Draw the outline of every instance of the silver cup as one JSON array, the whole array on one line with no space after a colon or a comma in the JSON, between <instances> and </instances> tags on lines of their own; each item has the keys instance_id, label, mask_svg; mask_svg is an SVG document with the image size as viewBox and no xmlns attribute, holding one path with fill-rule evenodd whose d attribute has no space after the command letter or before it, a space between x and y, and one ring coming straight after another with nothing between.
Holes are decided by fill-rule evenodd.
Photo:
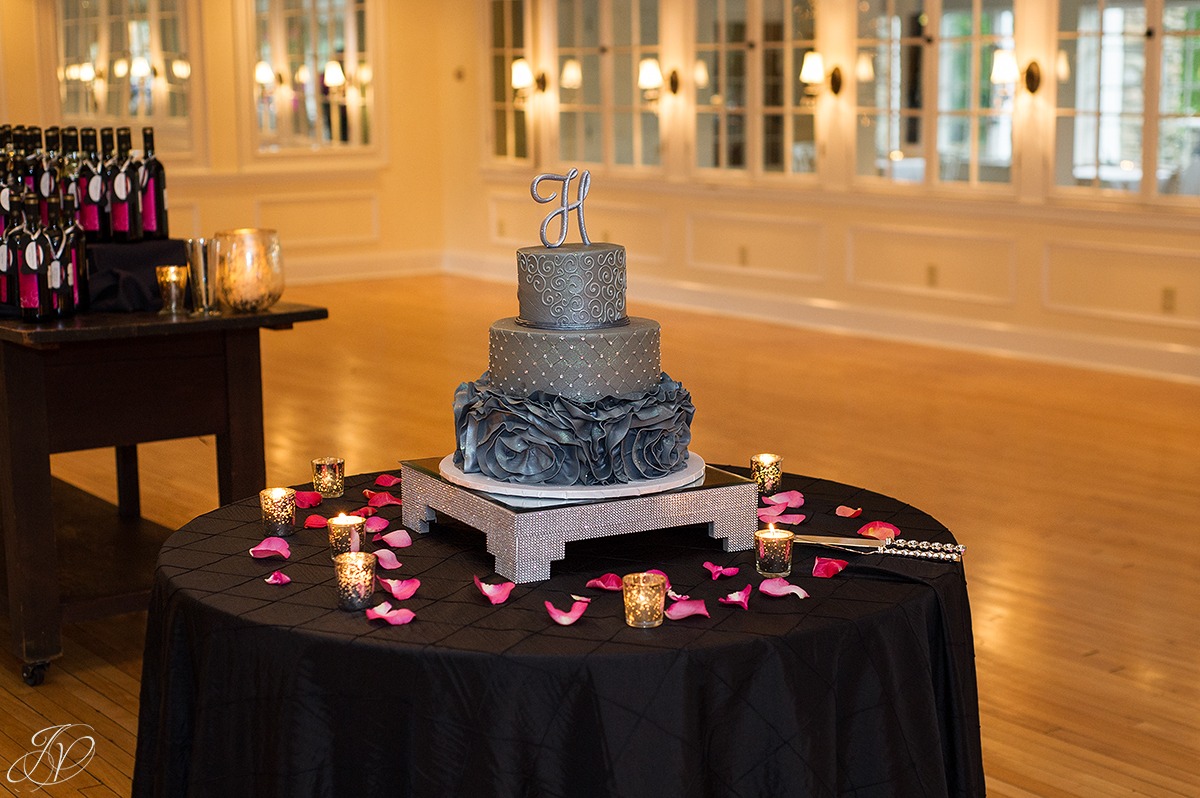
<instances>
[{"instance_id":1,"label":"silver cup","mask_svg":"<svg viewBox=\"0 0 1200 798\"><path fill-rule=\"evenodd\" d=\"M188 238L186 242L186 250L189 269L189 278L194 308L193 315L208 316L219 315L216 291L215 266L215 258L210 255L210 240L205 238Z\"/></svg>"}]
</instances>

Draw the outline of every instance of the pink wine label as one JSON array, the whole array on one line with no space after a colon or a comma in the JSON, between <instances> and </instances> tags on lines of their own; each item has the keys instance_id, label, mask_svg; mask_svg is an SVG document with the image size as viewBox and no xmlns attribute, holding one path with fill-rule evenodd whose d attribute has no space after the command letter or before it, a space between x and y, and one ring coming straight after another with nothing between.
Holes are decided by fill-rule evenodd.
<instances>
[{"instance_id":1,"label":"pink wine label","mask_svg":"<svg viewBox=\"0 0 1200 798\"><path fill-rule=\"evenodd\" d=\"M73 248L70 253L70 265L67 271L67 279L72 291L72 295L76 306L78 306L80 298L79 291L79 282L76 278L80 268L78 258L78 252Z\"/></svg>"},{"instance_id":2,"label":"pink wine label","mask_svg":"<svg viewBox=\"0 0 1200 798\"><path fill-rule=\"evenodd\" d=\"M22 273L19 278L20 304L21 308L39 308L38 282L37 275L29 273Z\"/></svg>"},{"instance_id":3,"label":"pink wine label","mask_svg":"<svg viewBox=\"0 0 1200 798\"><path fill-rule=\"evenodd\" d=\"M99 206L94 203L88 202L83 204L80 210L80 223L85 231L98 231L100 228L100 223Z\"/></svg>"},{"instance_id":4,"label":"pink wine label","mask_svg":"<svg viewBox=\"0 0 1200 798\"><path fill-rule=\"evenodd\" d=\"M111 209L111 225L113 230L124 231L129 231L129 207L128 202L122 201L120 202L114 202Z\"/></svg>"},{"instance_id":5,"label":"pink wine label","mask_svg":"<svg viewBox=\"0 0 1200 798\"><path fill-rule=\"evenodd\" d=\"M156 232L158 228L157 219L157 205L155 201L155 196L156 182L155 178L151 177L146 180L145 188L143 196L143 229L147 232Z\"/></svg>"}]
</instances>

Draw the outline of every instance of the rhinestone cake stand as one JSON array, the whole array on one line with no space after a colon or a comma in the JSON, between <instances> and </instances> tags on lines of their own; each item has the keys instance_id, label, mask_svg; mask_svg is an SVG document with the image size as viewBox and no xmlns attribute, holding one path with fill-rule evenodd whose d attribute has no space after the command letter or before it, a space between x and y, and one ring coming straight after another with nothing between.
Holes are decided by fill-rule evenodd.
<instances>
[{"instance_id":1,"label":"rhinestone cake stand","mask_svg":"<svg viewBox=\"0 0 1200 798\"><path fill-rule=\"evenodd\" d=\"M531 500L470 490L447 480L439 474L440 457L401 462L403 526L419 533L427 533L438 511L485 533L487 550L495 557L495 572L515 582L526 583L550 578L552 562L564 559L566 542L705 523L710 537L721 540L726 551L740 551L752 548L757 521L757 486L752 481L706 465L702 479L686 486L646 495L571 502L558 499Z\"/></svg>"}]
</instances>

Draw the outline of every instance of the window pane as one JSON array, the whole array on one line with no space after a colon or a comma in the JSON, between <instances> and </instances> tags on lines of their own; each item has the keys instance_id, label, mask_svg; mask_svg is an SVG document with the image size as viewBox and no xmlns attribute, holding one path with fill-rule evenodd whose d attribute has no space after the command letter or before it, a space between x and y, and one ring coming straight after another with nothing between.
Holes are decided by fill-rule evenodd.
<instances>
[{"instance_id":1,"label":"window pane","mask_svg":"<svg viewBox=\"0 0 1200 798\"><path fill-rule=\"evenodd\" d=\"M498 109L494 111L493 118L494 137L493 144L493 154L500 157L508 155L507 130L507 117L506 112L502 109Z\"/></svg>"},{"instance_id":2,"label":"window pane","mask_svg":"<svg viewBox=\"0 0 1200 798\"><path fill-rule=\"evenodd\" d=\"M940 48L941 60L939 64L939 109L943 111L966 110L971 108L972 90L971 70L972 44L968 41L945 43Z\"/></svg>"},{"instance_id":3,"label":"window pane","mask_svg":"<svg viewBox=\"0 0 1200 798\"><path fill-rule=\"evenodd\" d=\"M745 133L745 120L741 115L729 114L727 118L727 132L728 138L727 163L732 168L743 168L746 163L745 148L746 144Z\"/></svg>"},{"instance_id":4,"label":"window pane","mask_svg":"<svg viewBox=\"0 0 1200 798\"><path fill-rule=\"evenodd\" d=\"M696 144L697 166L703 168L715 168L720 164L719 152L719 137L720 118L718 114L701 112L696 116Z\"/></svg>"},{"instance_id":5,"label":"window pane","mask_svg":"<svg viewBox=\"0 0 1200 798\"><path fill-rule=\"evenodd\" d=\"M566 163L576 160L580 151L579 130L579 114L572 112L564 112L559 114L559 158Z\"/></svg>"},{"instance_id":6,"label":"window pane","mask_svg":"<svg viewBox=\"0 0 1200 798\"><path fill-rule=\"evenodd\" d=\"M641 116L642 124L642 159L643 165L650 166L660 165L660 143L659 120L657 113L643 112Z\"/></svg>"},{"instance_id":7,"label":"window pane","mask_svg":"<svg viewBox=\"0 0 1200 798\"><path fill-rule=\"evenodd\" d=\"M793 29L792 36L794 40L802 40L811 41L816 38L816 17L813 0L796 0L791 4L793 15Z\"/></svg>"},{"instance_id":8,"label":"window pane","mask_svg":"<svg viewBox=\"0 0 1200 798\"><path fill-rule=\"evenodd\" d=\"M784 157L784 118L780 115L771 114L763 117L763 167L766 172L782 172L785 166Z\"/></svg>"},{"instance_id":9,"label":"window pane","mask_svg":"<svg viewBox=\"0 0 1200 798\"><path fill-rule=\"evenodd\" d=\"M657 47L659 43L659 5L658 0L640 0L640 13L639 18L640 32L639 41L641 45Z\"/></svg>"},{"instance_id":10,"label":"window pane","mask_svg":"<svg viewBox=\"0 0 1200 798\"><path fill-rule=\"evenodd\" d=\"M965 116L953 117L942 115L938 121L938 135L939 179L944 182L967 181L970 177L970 135L971 119Z\"/></svg>"},{"instance_id":11,"label":"window pane","mask_svg":"<svg viewBox=\"0 0 1200 798\"><path fill-rule=\"evenodd\" d=\"M793 116L792 173L811 173L815 171L816 161L814 119L812 115L805 114Z\"/></svg>"},{"instance_id":12,"label":"window pane","mask_svg":"<svg viewBox=\"0 0 1200 798\"><path fill-rule=\"evenodd\" d=\"M1011 183L1012 141L1012 121L1010 116L983 117L979 122L979 142L978 149L979 155L978 178L980 182L991 183Z\"/></svg>"},{"instance_id":13,"label":"window pane","mask_svg":"<svg viewBox=\"0 0 1200 798\"><path fill-rule=\"evenodd\" d=\"M767 42L784 42L786 30L784 26L785 14L785 3L781 0L763 0L762 9L762 41Z\"/></svg>"},{"instance_id":14,"label":"window pane","mask_svg":"<svg viewBox=\"0 0 1200 798\"><path fill-rule=\"evenodd\" d=\"M1193 119L1172 119L1163 121L1160 131L1158 178L1162 193L1200 196L1200 128Z\"/></svg>"},{"instance_id":15,"label":"window pane","mask_svg":"<svg viewBox=\"0 0 1200 798\"><path fill-rule=\"evenodd\" d=\"M633 43L633 21L632 0L611 0L612 6L612 44L619 46L627 46Z\"/></svg>"},{"instance_id":16,"label":"window pane","mask_svg":"<svg viewBox=\"0 0 1200 798\"><path fill-rule=\"evenodd\" d=\"M589 162L598 163L603 162L603 146L601 117L599 113L587 111L584 115L584 140L583 159Z\"/></svg>"},{"instance_id":17,"label":"window pane","mask_svg":"<svg viewBox=\"0 0 1200 798\"><path fill-rule=\"evenodd\" d=\"M576 36L576 0L558 0L557 7L557 19L558 27L557 40L560 48L576 47L579 43Z\"/></svg>"},{"instance_id":18,"label":"window pane","mask_svg":"<svg viewBox=\"0 0 1200 798\"><path fill-rule=\"evenodd\" d=\"M778 107L785 103L784 82L785 56L782 48L770 47L763 50L763 102L765 106Z\"/></svg>"},{"instance_id":19,"label":"window pane","mask_svg":"<svg viewBox=\"0 0 1200 798\"><path fill-rule=\"evenodd\" d=\"M634 164L634 145L633 116L629 113L616 113L613 118L614 126L614 159L617 164L628 165Z\"/></svg>"}]
</instances>

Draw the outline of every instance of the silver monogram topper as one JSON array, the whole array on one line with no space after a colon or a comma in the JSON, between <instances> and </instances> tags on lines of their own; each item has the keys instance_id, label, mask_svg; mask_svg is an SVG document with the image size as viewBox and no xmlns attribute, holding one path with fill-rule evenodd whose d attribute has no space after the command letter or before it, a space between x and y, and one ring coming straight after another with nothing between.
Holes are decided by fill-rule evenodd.
<instances>
[{"instance_id":1,"label":"silver monogram topper","mask_svg":"<svg viewBox=\"0 0 1200 798\"><path fill-rule=\"evenodd\" d=\"M542 204L551 202L560 196L558 191L547 197L540 196L538 190L539 184L545 180L552 180L562 184L560 206L549 214L543 221L540 230L540 236L544 246L554 248L561 246L566 238L569 225L569 215L572 210L577 211L577 220L582 242L586 245L591 245L586 229L584 217L584 203L590 187L590 171L584 170L577 191L577 198L575 202L569 202L568 194L571 181L579 175L578 168L572 168L566 175L542 174L535 177L531 185L531 195L536 202ZM553 244L549 242L546 232L549 224L555 216L561 216L559 236Z\"/></svg>"}]
</instances>

